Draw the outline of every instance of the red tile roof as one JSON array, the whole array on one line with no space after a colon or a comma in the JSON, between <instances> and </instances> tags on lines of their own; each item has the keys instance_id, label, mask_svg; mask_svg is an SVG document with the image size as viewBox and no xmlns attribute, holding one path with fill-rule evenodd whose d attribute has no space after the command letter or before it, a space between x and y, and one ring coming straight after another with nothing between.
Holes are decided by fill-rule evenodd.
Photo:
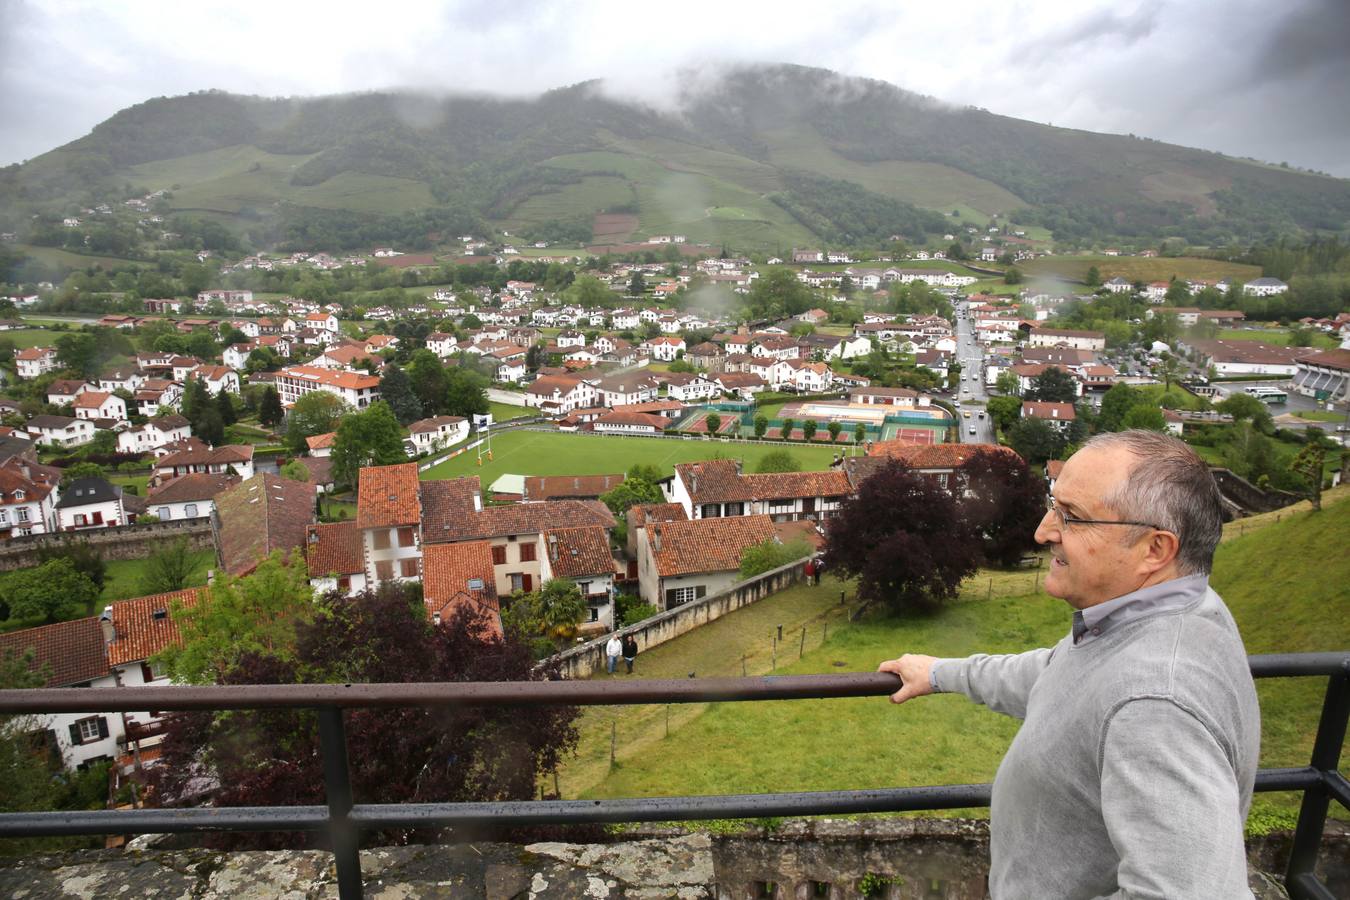
<instances>
[{"instance_id":1,"label":"red tile roof","mask_svg":"<svg viewBox=\"0 0 1350 900\"><path fill-rule=\"evenodd\" d=\"M759 515L653 523L649 524L646 529L658 573L662 578L707 572L738 570L742 553L746 548L775 537L773 522L768 515Z\"/></svg>"},{"instance_id":2,"label":"red tile roof","mask_svg":"<svg viewBox=\"0 0 1350 900\"><path fill-rule=\"evenodd\" d=\"M952 469L965 465L977 452L986 451L1002 453L1015 453L1011 449L999 445L962 443L929 445L915 445L897 441L880 441L872 444L869 450L869 456L895 458L915 469Z\"/></svg>"},{"instance_id":3,"label":"red tile roof","mask_svg":"<svg viewBox=\"0 0 1350 900\"><path fill-rule=\"evenodd\" d=\"M195 606L205 588L194 588L118 601L112 604L112 618L115 636L108 648L109 664L116 666L147 659L166 647L180 640L179 630L169 611L172 604L177 602L186 607Z\"/></svg>"},{"instance_id":4,"label":"red tile roof","mask_svg":"<svg viewBox=\"0 0 1350 900\"><path fill-rule=\"evenodd\" d=\"M477 475L451 479L422 481L418 487L422 512L421 529L423 544L461 540L468 537L481 506L480 483Z\"/></svg>"},{"instance_id":5,"label":"red tile roof","mask_svg":"<svg viewBox=\"0 0 1350 900\"><path fill-rule=\"evenodd\" d=\"M416 462L395 465L361 468L359 478L357 523L360 528L385 527L420 523L422 516L419 500L418 468Z\"/></svg>"},{"instance_id":6,"label":"red tile roof","mask_svg":"<svg viewBox=\"0 0 1350 900\"><path fill-rule=\"evenodd\" d=\"M552 529L544 533L544 541L550 566L555 577L572 578L613 574L615 567L606 531L598 526L582 526L584 527Z\"/></svg>"},{"instance_id":7,"label":"red tile roof","mask_svg":"<svg viewBox=\"0 0 1350 900\"><path fill-rule=\"evenodd\" d=\"M572 498L596 498L621 484L626 479L622 473L613 475L549 476L525 476L524 481L524 490L523 499L531 501Z\"/></svg>"},{"instance_id":8,"label":"red tile roof","mask_svg":"<svg viewBox=\"0 0 1350 900\"><path fill-rule=\"evenodd\" d=\"M309 450L312 451L325 448L331 448L335 439L336 431L332 432L306 437L306 443Z\"/></svg>"},{"instance_id":9,"label":"red tile roof","mask_svg":"<svg viewBox=\"0 0 1350 900\"><path fill-rule=\"evenodd\" d=\"M502 634L490 543L485 540L450 544L428 545L424 547L423 564L423 597L428 617L439 617L442 622L448 621L460 608L467 605L486 614L485 623L487 634L500 638Z\"/></svg>"},{"instance_id":10,"label":"red tile roof","mask_svg":"<svg viewBox=\"0 0 1350 900\"><path fill-rule=\"evenodd\" d=\"M364 560L361 530L354 521L332 524L309 525L306 532L305 553L309 576L317 578L332 574L347 575L364 571Z\"/></svg>"},{"instance_id":11,"label":"red tile roof","mask_svg":"<svg viewBox=\"0 0 1350 900\"><path fill-rule=\"evenodd\" d=\"M290 551L304 546L307 528L314 521L316 488L312 485L293 481L264 472L217 495L215 502L219 523L219 547L225 570L233 575L247 574L264 558L276 550Z\"/></svg>"},{"instance_id":12,"label":"red tile roof","mask_svg":"<svg viewBox=\"0 0 1350 900\"><path fill-rule=\"evenodd\" d=\"M833 469L826 471L815 471L742 475L741 480L748 484L755 500L768 500L813 497L842 497L851 493L851 487L845 474L841 470Z\"/></svg>"},{"instance_id":13,"label":"red tile roof","mask_svg":"<svg viewBox=\"0 0 1350 900\"><path fill-rule=\"evenodd\" d=\"M226 474L191 473L174 479L160 487L150 491L146 498L149 504L183 502L211 499L241 481L239 477Z\"/></svg>"},{"instance_id":14,"label":"red tile roof","mask_svg":"<svg viewBox=\"0 0 1350 900\"><path fill-rule=\"evenodd\" d=\"M747 502L754 499L749 486L741 477L739 462L728 459L716 459L700 462L679 464L675 466L676 477L683 481L694 503L713 502Z\"/></svg>"},{"instance_id":15,"label":"red tile roof","mask_svg":"<svg viewBox=\"0 0 1350 900\"><path fill-rule=\"evenodd\" d=\"M30 647L34 652L33 671L46 671L48 675L43 687L61 687L85 682L109 674L109 663L101 626L96 616L0 634L0 661L11 655L22 656Z\"/></svg>"},{"instance_id":16,"label":"red tile roof","mask_svg":"<svg viewBox=\"0 0 1350 900\"><path fill-rule=\"evenodd\" d=\"M576 500L558 500L554 501L515 504L484 508L466 528L471 533L464 535L469 538L481 538L513 535L536 534L556 528L598 525L604 528L614 528L615 518L601 503Z\"/></svg>"},{"instance_id":17,"label":"red tile roof","mask_svg":"<svg viewBox=\"0 0 1350 900\"><path fill-rule=\"evenodd\" d=\"M1022 416L1050 421L1074 421L1076 417L1073 403L1038 401L1023 401L1021 412Z\"/></svg>"}]
</instances>

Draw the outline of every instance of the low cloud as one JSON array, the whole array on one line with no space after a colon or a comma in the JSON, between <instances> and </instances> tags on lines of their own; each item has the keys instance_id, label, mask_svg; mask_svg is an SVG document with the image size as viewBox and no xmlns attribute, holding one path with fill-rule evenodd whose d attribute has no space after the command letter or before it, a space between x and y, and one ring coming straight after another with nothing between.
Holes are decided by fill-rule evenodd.
<instances>
[{"instance_id":1,"label":"low cloud","mask_svg":"<svg viewBox=\"0 0 1350 900\"><path fill-rule=\"evenodd\" d=\"M263 6L223 0L154 0L116 5L87 0L0 0L0 164L23 160L79 137L120 109L153 97L213 88L261 95L309 95L392 88L525 96L598 78L605 94L662 109L678 109L683 94L706 87L735 65L791 62L879 80L956 105L974 105L1012 116L1090 130L1124 132L1350 175L1350 117L1333 108L1350 90L1350 58L1341 45L1350 28L1350 5L1341 0L1302 0L1281 4L1244 0L1015 0L997 5L902 4L837 0L822 17L820 7L763 2L732 3L691 0L677 7L642 7L616 0L569 4L553 0L408 0L389 6L308 0ZM404 112L413 125L434 113L414 100Z\"/></svg>"}]
</instances>

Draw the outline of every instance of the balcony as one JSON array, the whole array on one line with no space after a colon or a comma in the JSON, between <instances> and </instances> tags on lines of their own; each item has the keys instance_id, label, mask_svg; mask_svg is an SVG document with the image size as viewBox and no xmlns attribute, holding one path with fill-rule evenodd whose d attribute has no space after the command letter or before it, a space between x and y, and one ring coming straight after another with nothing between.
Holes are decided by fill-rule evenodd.
<instances>
[{"instance_id":1,"label":"balcony","mask_svg":"<svg viewBox=\"0 0 1350 900\"><path fill-rule=\"evenodd\" d=\"M363 896L359 833L397 827L560 825L906 812L988 806L991 785L975 784L868 790L598 800L399 804L354 804L349 776L343 711L349 708L568 705L626 705L660 703L727 702L883 696L893 693L897 680L883 673L676 680L381 684L280 685L0 691L0 713L93 712L284 708L314 708L319 720L327 804L323 806L252 807L0 813L0 837L236 831L323 831L334 853L340 896L346 900ZM1331 799L1350 809L1350 783L1338 769L1350 711L1350 653L1258 655L1249 659L1254 678L1321 677L1328 682L1310 763L1305 767L1259 770L1256 792L1300 792L1302 801L1284 881L1291 898L1334 898L1314 872Z\"/></svg>"}]
</instances>

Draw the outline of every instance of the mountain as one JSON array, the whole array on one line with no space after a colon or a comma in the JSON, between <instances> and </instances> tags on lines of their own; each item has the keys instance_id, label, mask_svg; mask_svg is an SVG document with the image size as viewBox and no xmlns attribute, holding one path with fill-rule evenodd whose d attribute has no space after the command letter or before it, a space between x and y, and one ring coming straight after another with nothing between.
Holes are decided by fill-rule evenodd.
<instances>
[{"instance_id":1,"label":"mountain","mask_svg":"<svg viewBox=\"0 0 1350 900\"><path fill-rule=\"evenodd\" d=\"M535 239L620 240L666 233L746 249L770 249L802 244L882 244L894 233L915 241L937 238L960 223L984 226L995 213L1020 225L1049 229L1058 240L1155 240L1170 236L1212 245L1315 231L1344 232L1350 222L1350 181L1280 168L1131 136L1107 135L1041 125L971 108L955 108L878 81L848 78L824 70L784 65L739 68L683 94L674 112L612 98L592 81L523 100L388 92L301 99L275 99L210 92L152 100L121 111L69 145L0 172L0 212L7 222L166 189L172 211L215 220L248 233L256 243L338 247L382 239L422 246L440 234L497 227Z\"/></svg>"}]
</instances>

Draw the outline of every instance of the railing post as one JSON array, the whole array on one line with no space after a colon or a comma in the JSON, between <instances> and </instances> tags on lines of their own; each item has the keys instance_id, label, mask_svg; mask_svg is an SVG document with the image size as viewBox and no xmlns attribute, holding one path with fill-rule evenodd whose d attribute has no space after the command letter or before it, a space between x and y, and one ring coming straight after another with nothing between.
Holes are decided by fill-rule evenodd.
<instances>
[{"instance_id":1,"label":"railing post","mask_svg":"<svg viewBox=\"0 0 1350 900\"><path fill-rule=\"evenodd\" d=\"M1314 874L1329 805L1330 794L1325 783L1330 774L1338 771L1340 755L1350 717L1350 664L1344 664L1342 672L1329 678L1324 702L1312 754L1311 766L1321 774L1324 783L1307 789L1304 793L1285 877L1286 886L1293 900L1330 896L1317 880Z\"/></svg>"},{"instance_id":2,"label":"railing post","mask_svg":"<svg viewBox=\"0 0 1350 900\"><path fill-rule=\"evenodd\" d=\"M334 706L318 708L325 790L328 807L328 833L335 858L340 900L362 900L363 888L359 854L359 833L349 817L353 804L342 708Z\"/></svg>"}]
</instances>

